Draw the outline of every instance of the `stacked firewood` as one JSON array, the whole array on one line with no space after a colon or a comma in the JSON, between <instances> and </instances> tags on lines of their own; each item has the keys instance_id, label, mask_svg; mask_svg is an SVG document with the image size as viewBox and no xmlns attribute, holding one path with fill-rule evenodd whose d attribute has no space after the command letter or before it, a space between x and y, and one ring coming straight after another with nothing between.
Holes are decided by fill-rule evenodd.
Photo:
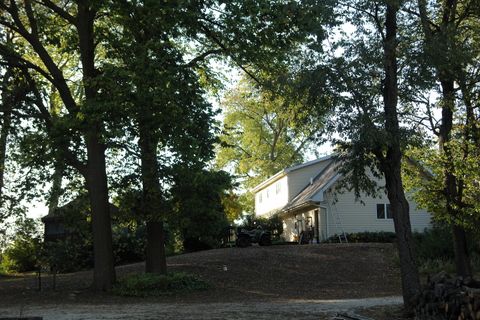
<instances>
[{"instance_id":1,"label":"stacked firewood","mask_svg":"<svg viewBox=\"0 0 480 320\"><path fill-rule=\"evenodd\" d=\"M440 273L428 279L427 284L417 299L416 314L416 319L423 320L480 320L480 287L479 283L471 279L453 278L444 273Z\"/></svg>"}]
</instances>

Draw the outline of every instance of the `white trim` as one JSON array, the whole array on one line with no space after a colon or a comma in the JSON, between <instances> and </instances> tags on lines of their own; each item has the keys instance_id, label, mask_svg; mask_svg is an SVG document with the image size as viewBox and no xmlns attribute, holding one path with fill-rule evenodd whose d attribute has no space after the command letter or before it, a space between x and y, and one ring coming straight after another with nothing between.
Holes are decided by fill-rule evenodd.
<instances>
[{"instance_id":1,"label":"white trim","mask_svg":"<svg viewBox=\"0 0 480 320\"><path fill-rule=\"evenodd\" d=\"M323 202L325 199L324 193L339 179L342 175L338 173L333 177L330 180L325 186L320 189L311 197L310 198L311 200L319 202Z\"/></svg>"},{"instance_id":2,"label":"white trim","mask_svg":"<svg viewBox=\"0 0 480 320\"><path fill-rule=\"evenodd\" d=\"M297 165L290 167L278 172L274 175L265 180L251 189L251 192L255 193L266 187L270 185L281 178L282 178L289 173L318 163L324 161L331 159L334 155L328 155L323 157Z\"/></svg>"},{"instance_id":3,"label":"white trim","mask_svg":"<svg viewBox=\"0 0 480 320\"><path fill-rule=\"evenodd\" d=\"M339 173L337 173L321 190L324 192L328 190L342 175Z\"/></svg>"},{"instance_id":4,"label":"white trim","mask_svg":"<svg viewBox=\"0 0 480 320\"><path fill-rule=\"evenodd\" d=\"M326 238L325 240L329 238L330 237L329 233L328 222L329 222L328 215L328 211L329 211L327 207L323 205L320 205L318 206L319 210L319 219L320 217L320 208L324 208L325 210L326 233Z\"/></svg>"},{"instance_id":5,"label":"white trim","mask_svg":"<svg viewBox=\"0 0 480 320\"><path fill-rule=\"evenodd\" d=\"M256 193L261 190L277 181L285 176L286 176L287 172L286 169L277 173L266 180L265 180L256 186L251 189L251 192Z\"/></svg>"}]
</instances>

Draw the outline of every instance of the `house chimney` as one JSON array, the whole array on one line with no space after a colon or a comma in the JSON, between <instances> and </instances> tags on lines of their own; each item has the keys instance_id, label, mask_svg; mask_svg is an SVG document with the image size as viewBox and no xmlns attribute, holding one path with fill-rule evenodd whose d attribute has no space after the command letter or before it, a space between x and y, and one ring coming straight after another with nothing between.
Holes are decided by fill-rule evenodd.
<instances>
[{"instance_id":1,"label":"house chimney","mask_svg":"<svg viewBox=\"0 0 480 320\"><path fill-rule=\"evenodd\" d=\"M310 177L310 185L314 184L313 183L313 177Z\"/></svg>"}]
</instances>

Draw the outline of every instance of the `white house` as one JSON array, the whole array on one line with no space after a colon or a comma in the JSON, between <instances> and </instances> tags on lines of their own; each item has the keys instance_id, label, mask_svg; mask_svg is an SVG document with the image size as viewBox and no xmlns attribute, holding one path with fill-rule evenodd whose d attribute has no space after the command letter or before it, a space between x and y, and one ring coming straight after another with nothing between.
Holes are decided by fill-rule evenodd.
<instances>
[{"instance_id":1,"label":"white house","mask_svg":"<svg viewBox=\"0 0 480 320\"><path fill-rule=\"evenodd\" d=\"M360 199L356 200L353 191L337 190L337 182L344 177L338 172L338 163L334 162L332 156L327 156L322 158L291 167L283 170L259 184L252 190L255 195L255 212L257 216L269 217L278 212L284 223L284 231L283 235L287 241L296 241L302 231L313 229L316 241L324 240L333 235L338 234L371 231L394 231L394 226L386 194L380 195L375 198L363 194ZM417 231L422 231L430 226L430 214L424 210L418 208L415 201L409 200L412 230ZM378 180L378 185L384 185L384 181Z\"/></svg>"}]
</instances>

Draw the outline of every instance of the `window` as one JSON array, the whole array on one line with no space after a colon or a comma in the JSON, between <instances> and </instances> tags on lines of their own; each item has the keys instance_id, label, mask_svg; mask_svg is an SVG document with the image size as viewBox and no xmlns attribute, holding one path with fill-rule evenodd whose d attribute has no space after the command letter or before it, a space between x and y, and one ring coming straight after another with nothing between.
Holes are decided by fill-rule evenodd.
<instances>
[{"instance_id":1,"label":"window","mask_svg":"<svg viewBox=\"0 0 480 320\"><path fill-rule=\"evenodd\" d=\"M385 208L384 204L377 204L377 219L385 219Z\"/></svg>"},{"instance_id":2,"label":"window","mask_svg":"<svg viewBox=\"0 0 480 320\"><path fill-rule=\"evenodd\" d=\"M269 189L267 189L266 192L266 197L269 198Z\"/></svg>"},{"instance_id":3,"label":"window","mask_svg":"<svg viewBox=\"0 0 480 320\"><path fill-rule=\"evenodd\" d=\"M376 205L377 213L377 219L393 219L393 215L392 213L390 204L378 204Z\"/></svg>"},{"instance_id":4,"label":"window","mask_svg":"<svg viewBox=\"0 0 480 320\"><path fill-rule=\"evenodd\" d=\"M276 194L279 194L281 191L281 182L277 182L276 185Z\"/></svg>"},{"instance_id":5,"label":"window","mask_svg":"<svg viewBox=\"0 0 480 320\"><path fill-rule=\"evenodd\" d=\"M393 219L393 213L392 213L390 204L386 204L386 207L387 219Z\"/></svg>"},{"instance_id":6,"label":"window","mask_svg":"<svg viewBox=\"0 0 480 320\"><path fill-rule=\"evenodd\" d=\"M262 193L259 193L258 195L258 199L259 203L262 203Z\"/></svg>"}]
</instances>

